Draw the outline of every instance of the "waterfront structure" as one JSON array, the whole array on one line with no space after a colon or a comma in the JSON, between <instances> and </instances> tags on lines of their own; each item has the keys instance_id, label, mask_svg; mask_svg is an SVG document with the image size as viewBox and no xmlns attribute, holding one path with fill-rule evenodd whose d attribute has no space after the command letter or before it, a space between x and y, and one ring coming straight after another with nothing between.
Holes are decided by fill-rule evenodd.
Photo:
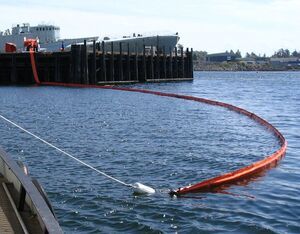
<instances>
[{"instance_id":1,"label":"waterfront structure","mask_svg":"<svg viewBox=\"0 0 300 234\"><path fill-rule=\"evenodd\" d=\"M233 53L225 52L223 53L208 54L206 57L206 62L211 63L218 63L227 62L236 61L237 59L237 55Z\"/></svg>"},{"instance_id":2,"label":"waterfront structure","mask_svg":"<svg viewBox=\"0 0 300 234\"><path fill-rule=\"evenodd\" d=\"M173 51L167 52L166 51L154 53L153 47L148 54L145 48L142 53L135 52L133 53L127 50L122 50L121 42L119 45L121 49L117 54L112 50L109 51L105 50L105 44L103 41L100 46L96 41L93 41L92 51L88 50L87 41L82 45L72 45L70 51L46 53L41 52L19 53L0 53L0 85L17 84L28 84L39 83L33 78L38 76L41 83L50 82L66 83L89 84L97 84L101 85L108 84L117 84L145 82L181 81L193 79L193 50L189 48L177 50L177 46ZM124 48L128 48L127 44Z\"/></svg>"},{"instance_id":3,"label":"waterfront structure","mask_svg":"<svg viewBox=\"0 0 300 234\"><path fill-rule=\"evenodd\" d=\"M277 58L273 57L275 58L270 58L270 62L273 67L280 68L286 67L289 68L300 67L300 58L296 57L279 58Z\"/></svg>"}]
</instances>

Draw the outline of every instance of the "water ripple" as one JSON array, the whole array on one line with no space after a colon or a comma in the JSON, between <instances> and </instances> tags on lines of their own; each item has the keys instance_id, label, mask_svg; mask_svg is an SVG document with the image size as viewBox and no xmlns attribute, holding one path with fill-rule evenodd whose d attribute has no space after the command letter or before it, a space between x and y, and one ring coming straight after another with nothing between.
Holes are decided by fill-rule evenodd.
<instances>
[{"instance_id":1,"label":"water ripple","mask_svg":"<svg viewBox=\"0 0 300 234\"><path fill-rule=\"evenodd\" d=\"M243 186L234 186L222 194L196 194L188 195L183 198L172 198L167 195L169 189L200 181L241 167L258 160L278 149L278 141L271 133L248 118L222 108L184 100L108 90L44 87L0 87L0 112L31 131L99 169L124 180L129 183L138 181L156 188L159 192L152 196L134 196L128 189L111 182L35 140L4 122L0 121L0 145L16 159L20 159L28 165L31 174L39 179L49 196L61 225L66 233L177 233L299 233L300 205L299 201L300 187L299 159L300 151L299 143L300 83L300 73L246 73L201 72L195 74L194 82L150 84L134 85L134 87L198 96L231 103L256 113L272 123L286 136L289 148L286 156L279 166Z\"/></svg>"}]
</instances>

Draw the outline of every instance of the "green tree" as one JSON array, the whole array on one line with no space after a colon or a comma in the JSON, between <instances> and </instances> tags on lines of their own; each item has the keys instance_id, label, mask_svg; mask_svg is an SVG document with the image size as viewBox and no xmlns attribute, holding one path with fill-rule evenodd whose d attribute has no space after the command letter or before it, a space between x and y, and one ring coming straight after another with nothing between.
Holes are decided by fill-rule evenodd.
<instances>
[{"instance_id":1,"label":"green tree","mask_svg":"<svg viewBox=\"0 0 300 234\"><path fill-rule=\"evenodd\" d=\"M285 55L286 57L290 57L290 51L287 49L285 49Z\"/></svg>"},{"instance_id":2,"label":"green tree","mask_svg":"<svg viewBox=\"0 0 300 234\"><path fill-rule=\"evenodd\" d=\"M279 49L277 52L276 51L272 57L283 58L291 57L290 56L290 51L288 49L284 49L283 48Z\"/></svg>"},{"instance_id":3,"label":"green tree","mask_svg":"<svg viewBox=\"0 0 300 234\"><path fill-rule=\"evenodd\" d=\"M241 53L238 49L235 54L237 57L237 58L241 58L242 56L241 57Z\"/></svg>"},{"instance_id":4,"label":"green tree","mask_svg":"<svg viewBox=\"0 0 300 234\"><path fill-rule=\"evenodd\" d=\"M184 47L182 44L178 43L177 46L178 50L179 49L185 48Z\"/></svg>"},{"instance_id":5,"label":"green tree","mask_svg":"<svg viewBox=\"0 0 300 234\"><path fill-rule=\"evenodd\" d=\"M295 57L300 57L300 55L295 49L292 53L292 56Z\"/></svg>"},{"instance_id":6,"label":"green tree","mask_svg":"<svg viewBox=\"0 0 300 234\"><path fill-rule=\"evenodd\" d=\"M252 51L250 57L255 58L259 57L253 52Z\"/></svg>"},{"instance_id":7,"label":"green tree","mask_svg":"<svg viewBox=\"0 0 300 234\"><path fill-rule=\"evenodd\" d=\"M206 57L208 53L205 51L194 51L193 54L193 60L199 61L203 62L206 61Z\"/></svg>"}]
</instances>

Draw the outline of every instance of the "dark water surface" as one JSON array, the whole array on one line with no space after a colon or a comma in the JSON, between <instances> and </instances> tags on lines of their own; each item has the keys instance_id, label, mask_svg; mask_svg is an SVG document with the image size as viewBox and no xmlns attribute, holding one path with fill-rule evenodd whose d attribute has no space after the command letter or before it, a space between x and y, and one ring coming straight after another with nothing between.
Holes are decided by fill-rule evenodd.
<instances>
[{"instance_id":1,"label":"dark water surface","mask_svg":"<svg viewBox=\"0 0 300 234\"><path fill-rule=\"evenodd\" d=\"M169 189L197 182L246 165L274 152L279 146L277 139L268 131L248 118L225 109L185 100L134 93L109 90L48 87L0 87L0 113L48 141L86 162L128 183L141 182L157 189L158 193L151 196L134 196L130 190L103 177L0 120L0 145L16 159L20 159L28 165L31 175L39 179L47 192L63 229L67 233L155 233L159 232L176 233L300 233L300 135L300 73L292 72L276 73L272 72L247 73L197 72L193 82L136 85L134 87L204 97L237 105L259 115L271 123L281 131L288 141L288 153L279 166L267 172L262 176L243 186L234 186L226 191L236 195L207 193L194 195L189 198L171 198L167 193Z\"/></svg>"}]
</instances>

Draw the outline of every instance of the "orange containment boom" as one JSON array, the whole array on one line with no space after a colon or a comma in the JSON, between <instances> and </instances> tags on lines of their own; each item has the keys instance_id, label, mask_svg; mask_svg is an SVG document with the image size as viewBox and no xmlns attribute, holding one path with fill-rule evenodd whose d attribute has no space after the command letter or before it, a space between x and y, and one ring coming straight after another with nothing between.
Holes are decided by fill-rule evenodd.
<instances>
[{"instance_id":1,"label":"orange containment boom","mask_svg":"<svg viewBox=\"0 0 300 234\"><path fill-rule=\"evenodd\" d=\"M248 179L254 176L259 174L266 169L271 168L277 165L278 161L282 159L286 153L287 147L287 143L285 139L281 133L272 125L265 120L255 114L248 111L230 104L225 103L197 97L176 94L157 92L156 91L144 90L125 88L116 88L112 87L112 89L145 93L182 99L194 101L208 104L216 106L220 106L244 115L252 119L272 132L278 139L280 143L280 147L277 151L261 160L250 165L232 172L227 173L195 184L180 188L174 191L169 192L172 195L182 195L187 193L198 192L211 192L225 185L229 185L248 178Z\"/></svg>"},{"instance_id":2,"label":"orange containment boom","mask_svg":"<svg viewBox=\"0 0 300 234\"><path fill-rule=\"evenodd\" d=\"M31 66L33 74L33 77L36 84L40 84L40 82L36 67L34 55L35 51L39 50L38 49L38 44L39 44L37 39L25 39L24 37L24 48L25 46L28 52L29 50Z\"/></svg>"},{"instance_id":3,"label":"orange containment boom","mask_svg":"<svg viewBox=\"0 0 300 234\"><path fill-rule=\"evenodd\" d=\"M286 152L287 148L287 143L285 139L281 133L272 125L265 120L255 114L243 109L226 103L200 98L182 96L183 99L187 99L223 107L249 117L272 132L278 139L280 143L280 147L277 151L272 154L267 156L263 159L250 165L234 171L200 182L190 186L183 187L171 192L170 194L180 195L193 192L201 192L214 191L224 185L230 185L242 180L247 179L259 174L266 169L271 168L277 165L279 160L283 158Z\"/></svg>"},{"instance_id":4,"label":"orange containment boom","mask_svg":"<svg viewBox=\"0 0 300 234\"><path fill-rule=\"evenodd\" d=\"M30 52L29 50L31 63L33 73L34 79L36 83L36 84L40 84L40 83L37 71L35 60L34 56L35 52L33 48L30 48Z\"/></svg>"},{"instance_id":5,"label":"orange containment boom","mask_svg":"<svg viewBox=\"0 0 300 234\"><path fill-rule=\"evenodd\" d=\"M38 49L38 39L28 39L24 38L24 48L25 46L28 52L29 50L30 55L30 59L33 73L34 79L36 83L36 84L40 84L39 78L38 76L36 64L34 55L35 53Z\"/></svg>"},{"instance_id":6,"label":"orange containment boom","mask_svg":"<svg viewBox=\"0 0 300 234\"><path fill-rule=\"evenodd\" d=\"M278 161L282 159L286 153L287 147L287 143L285 139L281 133L272 125L265 120L255 114L248 111L244 109L225 103L202 98L190 96L182 95L178 94L166 93L155 91L121 87L104 86L90 85L63 83L43 82L42 84L47 85L51 85L71 87L94 88L110 89L114 90L134 92L144 93L149 94L161 96L170 97L194 101L208 104L216 106L220 106L244 115L252 119L272 132L278 139L280 143L280 147L277 151L261 160L250 165L232 172L227 173L207 180L202 181L193 185L186 186L170 192L171 195L181 195L194 192L213 192L217 189L225 185L229 185L245 179L249 179L259 174L263 171L267 169L271 168L277 165Z\"/></svg>"}]
</instances>

